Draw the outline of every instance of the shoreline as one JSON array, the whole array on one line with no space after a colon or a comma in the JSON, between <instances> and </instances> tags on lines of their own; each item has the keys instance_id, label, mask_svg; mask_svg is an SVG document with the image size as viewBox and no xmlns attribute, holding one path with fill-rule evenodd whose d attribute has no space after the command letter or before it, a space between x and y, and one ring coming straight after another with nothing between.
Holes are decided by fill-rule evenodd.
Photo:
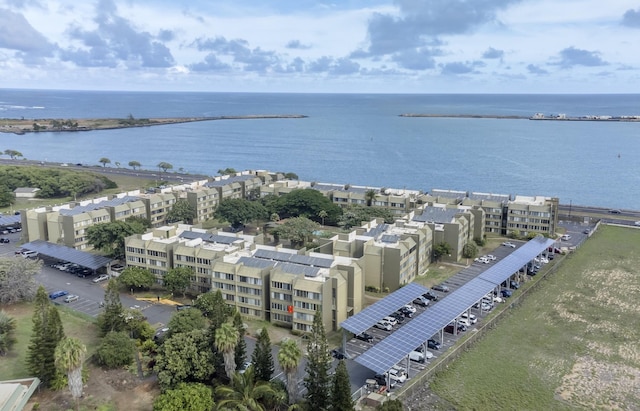
<instances>
[{"instance_id":1,"label":"shoreline","mask_svg":"<svg viewBox=\"0 0 640 411\"><path fill-rule=\"evenodd\" d=\"M77 119L12 119L4 118L0 119L0 133L10 133L19 135L23 135L28 133L51 132L57 133L120 129L127 128L145 127L206 121L227 120L281 119L296 119L307 118L307 115L295 114L286 114L282 115L232 115L208 117L185 117L169 118L129 119L109 118Z\"/></svg>"},{"instance_id":2,"label":"shoreline","mask_svg":"<svg viewBox=\"0 0 640 411\"><path fill-rule=\"evenodd\" d=\"M468 114L432 114L406 113L404 114L400 114L399 117L420 118L454 118L477 119L499 119L522 120L547 121L579 121L602 122L640 122L640 116L616 117L601 117L597 116L581 117L536 116L500 115Z\"/></svg>"}]
</instances>

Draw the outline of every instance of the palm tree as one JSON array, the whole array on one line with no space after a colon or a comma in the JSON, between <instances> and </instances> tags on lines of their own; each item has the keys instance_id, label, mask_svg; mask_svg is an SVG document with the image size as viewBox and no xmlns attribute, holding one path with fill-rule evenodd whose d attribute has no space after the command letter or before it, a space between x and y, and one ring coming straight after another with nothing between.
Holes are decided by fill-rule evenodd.
<instances>
[{"instance_id":1,"label":"palm tree","mask_svg":"<svg viewBox=\"0 0 640 411\"><path fill-rule=\"evenodd\" d=\"M269 383L260 381L256 383L254 376L254 367L250 366L244 373L233 373L230 386L224 385L220 385L215 389L215 393L217 400L217 410L235 410L258 411L264 411L265 407L259 400L270 398L275 396L276 392Z\"/></svg>"},{"instance_id":2,"label":"palm tree","mask_svg":"<svg viewBox=\"0 0 640 411\"><path fill-rule=\"evenodd\" d=\"M76 409L78 404L78 400L82 394L83 383L82 378L82 368L86 353L86 347L82 342L74 338L66 337L58 343L55 352L55 361L56 367L62 371L66 372L68 381L68 385L72 396L76 402Z\"/></svg>"},{"instance_id":3,"label":"palm tree","mask_svg":"<svg viewBox=\"0 0 640 411\"><path fill-rule=\"evenodd\" d=\"M372 189L365 191L365 196L366 204L367 206L371 206L376 197L376 191Z\"/></svg>"},{"instance_id":4,"label":"palm tree","mask_svg":"<svg viewBox=\"0 0 640 411\"><path fill-rule=\"evenodd\" d=\"M278 355L278 361L285 373L287 380L287 391L289 395L289 400L290 404L296 402L297 386L297 382L296 377L302 353L295 340L287 339L281 343Z\"/></svg>"},{"instance_id":5,"label":"palm tree","mask_svg":"<svg viewBox=\"0 0 640 411\"><path fill-rule=\"evenodd\" d=\"M227 376L231 381L236 368L235 359L235 350L238 340L238 332L232 322L224 322L215 332L215 344L217 349L223 354L225 370Z\"/></svg>"}]
</instances>

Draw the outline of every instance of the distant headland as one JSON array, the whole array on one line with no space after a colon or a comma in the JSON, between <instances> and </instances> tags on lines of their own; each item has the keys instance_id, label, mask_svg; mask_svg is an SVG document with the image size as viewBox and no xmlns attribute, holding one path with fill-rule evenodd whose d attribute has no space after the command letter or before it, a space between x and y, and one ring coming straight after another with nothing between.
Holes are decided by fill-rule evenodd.
<instances>
[{"instance_id":1,"label":"distant headland","mask_svg":"<svg viewBox=\"0 0 640 411\"><path fill-rule=\"evenodd\" d=\"M224 120L281 119L293 119L306 118L306 115L293 114L275 115L244 115L232 116L198 117L158 118L148 118L138 119L131 116L121 119L115 118L91 119L0 119L0 132L19 134L42 132L73 132L82 131L103 130L153 126L205 121Z\"/></svg>"},{"instance_id":2,"label":"distant headland","mask_svg":"<svg viewBox=\"0 0 640 411\"><path fill-rule=\"evenodd\" d=\"M542 113L537 113L532 116L506 115L474 114L421 114L407 113L405 114L400 114L399 117L416 117L439 118L456 118L485 119L504 119L527 120L571 121L601 121L624 122L640 122L640 115L624 116L595 115L579 116L568 116L565 114L558 114L546 115Z\"/></svg>"}]
</instances>

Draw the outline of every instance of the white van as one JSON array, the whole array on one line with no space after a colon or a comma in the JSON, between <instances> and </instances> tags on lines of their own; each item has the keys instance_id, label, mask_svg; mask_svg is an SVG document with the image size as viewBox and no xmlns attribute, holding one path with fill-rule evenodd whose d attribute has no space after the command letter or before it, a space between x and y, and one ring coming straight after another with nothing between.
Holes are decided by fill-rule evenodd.
<instances>
[{"instance_id":1,"label":"white van","mask_svg":"<svg viewBox=\"0 0 640 411\"><path fill-rule=\"evenodd\" d=\"M21 254L24 258L37 258L38 256L38 252L36 251L30 251L24 250L26 251L22 251Z\"/></svg>"}]
</instances>

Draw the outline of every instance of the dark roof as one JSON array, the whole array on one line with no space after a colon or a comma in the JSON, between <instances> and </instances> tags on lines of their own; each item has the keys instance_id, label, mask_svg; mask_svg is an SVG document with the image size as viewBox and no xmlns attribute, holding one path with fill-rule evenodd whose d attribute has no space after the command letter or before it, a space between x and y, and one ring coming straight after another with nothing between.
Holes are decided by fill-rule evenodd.
<instances>
[{"instance_id":1,"label":"dark roof","mask_svg":"<svg viewBox=\"0 0 640 411\"><path fill-rule=\"evenodd\" d=\"M21 216L19 215L0 215L0 226L9 226L14 225L14 227L17 223L21 223Z\"/></svg>"},{"instance_id":2,"label":"dark roof","mask_svg":"<svg viewBox=\"0 0 640 411\"><path fill-rule=\"evenodd\" d=\"M321 258L292 253L269 250L261 249L257 249L253 255L256 258L264 259L281 262L287 262L299 264L307 266L326 268L330 268L333 262L333 258Z\"/></svg>"},{"instance_id":3,"label":"dark roof","mask_svg":"<svg viewBox=\"0 0 640 411\"><path fill-rule=\"evenodd\" d=\"M40 254L53 258L77 264L81 266L95 270L99 268L104 267L111 263L113 260L109 258L74 249L72 248L40 240L36 240L21 246L23 248L32 251L36 251Z\"/></svg>"},{"instance_id":4,"label":"dark roof","mask_svg":"<svg viewBox=\"0 0 640 411\"><path fill-rule=\"evenodd\" d=\"M381 234L388 229L389 225L385 223L376 226L372 228L363 234L363 236L371 237L375 238Z\"/></svg>"},{"instance_id":5,"label":"dark roof","mask_svg":"<svg viewBox=\"0 0 640 411\"><path fill-rule=\"evenodd\" d=\"M241 182L253 179L258 177L254 175L241 175L239 176L231 176L225 179L216 180L206 183L205 182L205 186L210 187L220 187L234 183Z\"/></svg>"},{"instance_id":6,"label":"dark roof","mask_svg":"<svg viewBox=\"0 0 640 411\"><path fill-rule=\"evenodd\" d=\"M456 209L446 209L442 207L425 207L420 214L416 214L413 219L413 221L433 223L450 223L453 218L458 214L464 212L464 210Z\"/></svg>"},{"instance_id":7,"label":"dark roof","mask_svg":"<svg viewBox=\"0 0 640 411\"><path fill-rule=\"evenodd\" d=\"M409 303L419 296L427 292L428 288L416 283L410 283L405 286L392 293L386 297L367 307L365 309L342 322L341 327L357 335L365 331L377 323L381 319L389 315L397 310L404 305Z\"/></svg>"},{"instance_id":8,"label":"dark roof","mask_svg":"<svg viewBox=\"0 0 640 411\"><path fill-rule=\"evenodd\" d=\"M242 241L242 238L231 236L215 234L190 231L184 231L178 236L181 238L190 239L194 239L201 238L203 241L211 243L225 244L229 245L235 243L233 242Z\"/></svg>"},{"instance_id":9,"label":"dark roof","mask_svg":"<svg viewBox=\"0 0 640 411\"><path fill-rule=\"evenodd\" d=\"M81 214L90 211L107 208L108 207L113 207L127 203L141 200L137 197L127 196L120 198L114 198L110 200L107 200L96 203L92 203L82 206L78 206L68 209L60 209L59 212L60 215L68 216Z\"/></svg>"},{"instance_id":10,"label":"dark roof","mask_svg":"<svg viewBox=\"0 0 640 411\"><path fill-rule=\"evenodd\" d=\"M274 267L277 263L273 261L261 259L250 257L242 256L238 261L238 263L242 264L248 267L260 268L261 269Z\"/></svg>"}]
</instances>

